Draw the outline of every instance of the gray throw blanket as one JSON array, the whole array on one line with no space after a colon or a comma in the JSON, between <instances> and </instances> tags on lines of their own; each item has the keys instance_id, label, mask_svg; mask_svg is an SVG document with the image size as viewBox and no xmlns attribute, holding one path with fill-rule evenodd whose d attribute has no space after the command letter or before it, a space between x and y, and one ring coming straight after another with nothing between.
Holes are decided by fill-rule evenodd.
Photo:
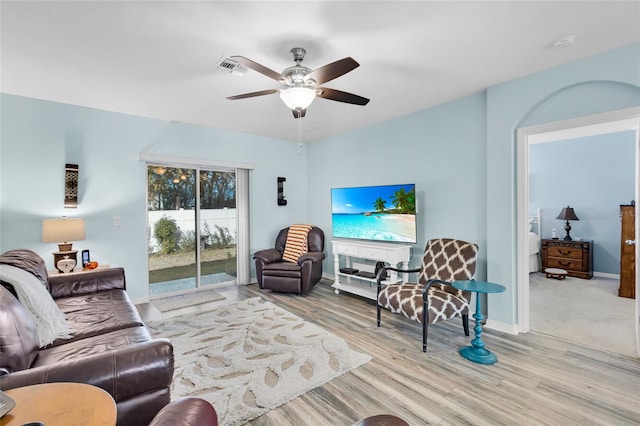
<instances>
[{"instance_id":1,"label":"gray throw blanket","mask_svg":"<svg viewBox=\"0 0 640 426\"><path fill-rule=\"evenodd\" d=\"M13 249L15 250L10 250L0 255L0 263L18 267L30 273L39 279L49 292L48 275L45 262L37 253L27 249ZM2 282L3 285L16 296L15 290L13 288L9 283Z\"/></svg>"}]
</instances>

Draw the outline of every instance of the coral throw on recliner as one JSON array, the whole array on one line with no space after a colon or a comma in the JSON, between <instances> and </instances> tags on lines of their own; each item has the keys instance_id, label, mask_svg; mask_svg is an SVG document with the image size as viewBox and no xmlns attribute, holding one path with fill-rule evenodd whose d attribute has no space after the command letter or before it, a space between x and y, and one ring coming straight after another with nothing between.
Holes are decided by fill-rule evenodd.
<instances>
[{"instance_id":1,"label":"coral throw on recliner","mask_svg":"<svg viewBox=\"0 0 640 426\"><path fill-rule=\"evenodd\" d=\"M289 227L284 252L282 258L287 261L293 262L297 262L302 255L308 251L308 233L313 227L312 225L302 224L294 224Z\"/></svg>"}]
</instances>

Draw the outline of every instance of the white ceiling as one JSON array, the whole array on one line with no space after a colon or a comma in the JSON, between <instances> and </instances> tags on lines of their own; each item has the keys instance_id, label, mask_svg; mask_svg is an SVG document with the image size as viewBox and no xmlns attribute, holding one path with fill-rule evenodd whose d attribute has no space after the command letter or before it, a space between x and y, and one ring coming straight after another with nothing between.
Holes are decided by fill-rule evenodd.
<instances>
[{"instance_id":1,"label":"white ceiling","mask_svg":"<svg viewBox=\"0 0 640 426\"><path fill-rule=\"evenodd\" d=\"M114 2L4 1L0 2L1 34L1 92L154 118L182 122L293 140L298 140L298 123L276 94L231 102L227 96L282 86L251 69L242 78L215 69L216 62L224 56L242 55L279 72L293 64L289 50L299 45L308 51L303 64L312 69L351 55L361 67L324 85L370 98L372 102L362 107L317 98L301 121L302 141L311 141L383 121L482 91L487 87L628 44L640 41L640 2L528 1L408 1L300 1ZM557 50L550 47L555 40L570 33L578 36L574 47Z\"/></svg>"}]
</instances>

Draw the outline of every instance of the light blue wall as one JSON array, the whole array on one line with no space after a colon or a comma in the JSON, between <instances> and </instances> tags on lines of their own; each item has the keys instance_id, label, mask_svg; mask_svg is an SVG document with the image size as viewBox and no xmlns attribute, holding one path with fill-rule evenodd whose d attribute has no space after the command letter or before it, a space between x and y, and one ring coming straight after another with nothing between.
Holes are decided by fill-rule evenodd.
<instances>
[{"instance_id":1,"label":"light blue wall","mask_svg":"<svg viewBox=\"0 0 640 426\"><path fill-rule=\"evenodd\" d=\"M502 284L508 289L505 293L492 295L489 300L491 320L514 325L517 317L516 182L516 128L621 109L640 105L640 44L633 44L619 49L489 88L485 94L473 96L373 126L314 143L310 147L309 204L310 220L327 230L331 229L329 188L339 186L416 182L418 201L418 244L414 245L412 265L417 265L426 239L439 236L452 236L478 242L480 249L480 263L477 277ZM333 272L333 265L325 262L325 270Z\"/></svg>"},{"instance_id":2,"label":"light blue wall","mask_svg":"<svg viewBox=\"0 0 640 426\"><path fill-rule=\"evenodd\" d=\"M327 241L331 240L331 221L330 188L335 187L406 183L416 183L418 243L413 246L411 267L419 267L427 239L442 237L457 238L477 243L481 249L477 277L483 280L486 276L486 217L485 124L485 95L479 94L383 123L310 144L309 190L310 196L309 203L310 221L325 230ZM326 253L331 261L324 263L325 271L332 274L334 269L331 247L328 243Z\"/></svg>"},{"instance_id":3,"label":"light blue wall","mask_svg":"<svg viewBox=\"0 0 640 426\"><path fill-rule=\"evenodd\" d=\"M506 285L507 292L494 295L489 299L489 310L494 320L509 324L516 324L517 308L516 191L516 129L523 127L640 106L640 42L631 45L492 87L487 90L487 236L488 280Z\"/></svg>"},{"instance_id":4,"label":"light blue wall","mask_svg":"<svg viewBox=\"0 0 640 426\"><path fill-rule=\"evenodd\" d=\"M54 244L41 243L41 220L65 215L83 217L86 221L86 240L73 244L76 249L91 249L92 257L102 263L126 267L129 294L135 301L147 298L146 205L146 166L136 158L140 152L232 162L254 163L255 168L251 173L251 251L272 246L277 231L292 222L306 221L307 215L307 152L296 155L296 143L251 135L127 115L3 94L1 98L0 193L0 250L26 247L37 252L47 261L49 268L53 268L52 252L58 249ZM77 209L63 209L64 163L79 163L79 205ZM287 176L286 193L289 203L285 209L276 204L276 176ZM121 226L113 226L114 216L121 217Z\"/></svg>"},{"instance_id":5,"label":"light blue wall","mask_svg":"<svg viewBox=\"0 0 640 426\"><path fill-rule=\"evenodd\" d=\"M2 95L1 190L0 202L2 250L26 245L49 258L53 247L40 243L40 220L69 212L61 208L63 163L77 161L80 165L82 199L77 214L88 217L88 238L82 245L94 250L104 262L126 266L133 298L146 296L145 186L144 165L135 160L141 150L224 161L256 163L251 182L252 220L252 250L270 246L277 229L297 221L313 222L327 231L330 240L330 187L415 182L418 190L419 240L413 253L415 265L426 240L435 236L452 236L477 242L480 246L478 277L506 285L508 291L489 297L491 319L508 324L516 322L516 128L631 107L640 105L640 43L635 44L490 88L485 92L380 124L309 144L297 157L295 143L213 129L183 125L10 96ZM287 176L286 190L289 202L288 207L275 206L276 176ZM113 229L112 216L122 216L121 228ZM323 265L331 273L333 266L330 260Z\"/></svg>"},{"instance_id":6,"label":"light blue wall","mask_svg":"<svg viewBox=\"0 0 640 426\"><path fill-rule=\"evenodd\" d=\"M635 132L627 131L608 134L530 145L529 150L529 202L530 214L541 208L542 238L551 238L551 228L556 228L559 239L565 236L564 226L565 222L556 219L562 208L571 205L580 221L571 221L571 236L593 240L594 253L593 272L620 274L620 229L619 204L627 204L634 199L635 189Z\"/></svg>"}]
</instances>

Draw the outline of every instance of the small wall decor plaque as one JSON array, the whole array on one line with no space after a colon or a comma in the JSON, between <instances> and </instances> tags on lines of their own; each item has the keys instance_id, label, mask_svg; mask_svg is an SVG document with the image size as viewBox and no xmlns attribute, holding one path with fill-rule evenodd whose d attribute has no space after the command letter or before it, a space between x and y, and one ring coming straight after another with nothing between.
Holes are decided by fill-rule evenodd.
<instances>
[{"instance_id":1,"label":"small wall decor plaque","mask_svg":"<svg viewBox=\"0 0 640 426\"><path fill-rule=\"evenodd\" d=\"M286 206L287 204L287 200L285 199L284 192L284 187L283 185L287 178L283 177L277 177L277 202L278 206Z\"/></svg>"},{"instance_id":2,"label":"small wall decor plaque","mask_svg":"<svg viewBox=\"0 0 640 426\"><path fill-rule=\"evenodd\" d=\"M65 164L65 183L64 206L66 208L76 208L78 203L78 164Z\"/></svg>"}]
</instances>

